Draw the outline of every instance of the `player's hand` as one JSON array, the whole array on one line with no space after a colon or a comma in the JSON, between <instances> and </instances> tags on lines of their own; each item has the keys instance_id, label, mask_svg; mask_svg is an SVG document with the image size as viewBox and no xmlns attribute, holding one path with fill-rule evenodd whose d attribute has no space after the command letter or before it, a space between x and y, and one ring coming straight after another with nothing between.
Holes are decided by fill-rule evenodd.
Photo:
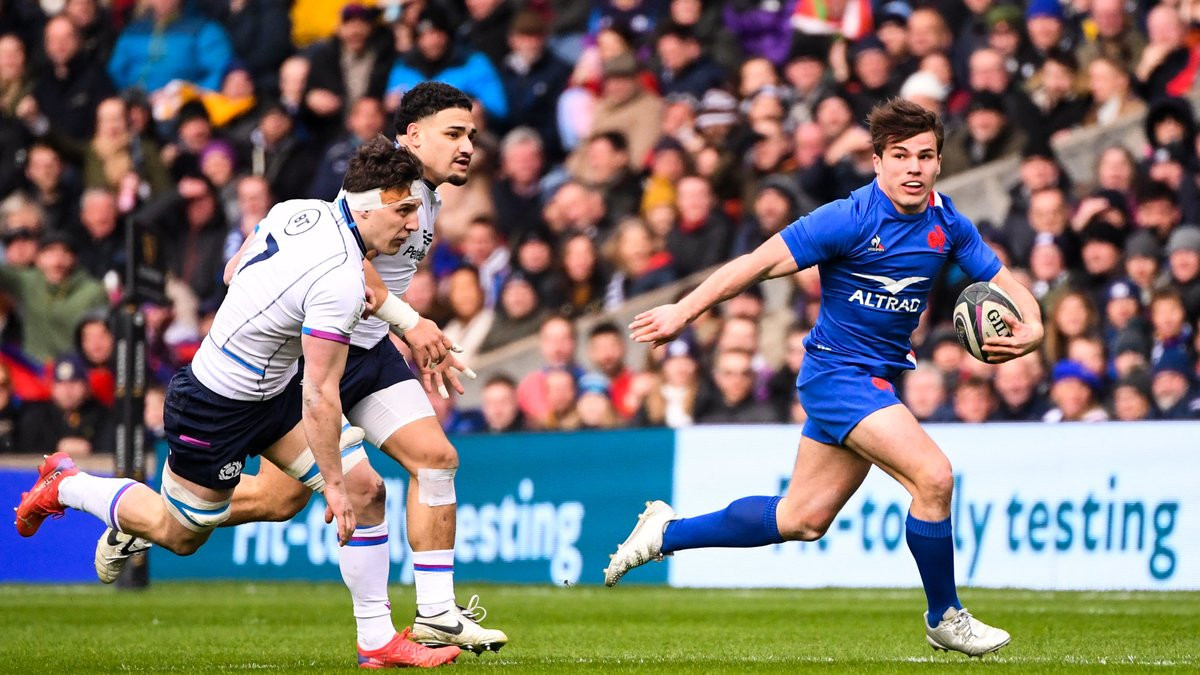
<instances>
[{"instance_id":1,"label":"player's hand","mask_svg":"<svg viewBox=\"0 0 1200 675\"><path fill-rule=\"evenodd\" d=\"M456 355L462 352L462 348L455 344L451 348L451 352L443 362L429 369L422 369L422 377L426 391L432 393L435 385L442 399L449 399L449 393L446 384L447 380L459 395L465 394L465 389L458 376L461 375L473 380L477 378L477 374Z\"/></svg>"},{"instance_id":2,"label":"player's hand","mask_svg":"<svg viewBox=\"0 0 1200 675\"><path fill-rule=\"evenodd\" d=\"M668 304L656 307L637 315L629 326L631 340L636 342L645 343L649 342L656 346L668 343L677 337L688 324L688 319L678 304Z\"/></svg>"},{"instance_id":3,"label":"player's hand","mask_svg":"<svg viewBox=\"0 0 1200 675\"><path fill-rule=\"evenodd\" d=\"M324 493L327 504L325 515L325 520L327 524L337 520L338 538L339 546L345 546L350 540L356 527L356 519L355 514L344 487L331 488L327 487Z\"/></svg>"},{"instance_id":4,"label":"player's hand","mask_svg":"<svg viewBox=\"0 0 1200 675\"><path fill-rule=\"evenodd\" d=\"M453 344L442 332L433 321L423 317L418 322L416 326L404 332L402 338L410 348L414 360L421 370L431 370L443 362Z\"/></svg>"},{"instance_id":5,"label":"player's hand","mask_svg":"<svg viewBox=\"0 0 1200 675\"><path fill-rule=\"evenodd\" d=\"M1024 323L1010 313L1005 313L1003 319L1013 334L1009 337L1001 337L995 336L987 338L984 342L984 349L989 363L999 364L1014 359L1034 351L1041 344L1044 333L1044 327L1039 323Z\"/></svg>"}]
</instances>

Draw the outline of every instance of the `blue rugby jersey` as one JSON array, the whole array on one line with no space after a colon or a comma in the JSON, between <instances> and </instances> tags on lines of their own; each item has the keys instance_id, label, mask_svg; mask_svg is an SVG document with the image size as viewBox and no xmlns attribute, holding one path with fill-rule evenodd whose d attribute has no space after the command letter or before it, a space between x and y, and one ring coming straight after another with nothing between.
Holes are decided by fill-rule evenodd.
<instances>
[{"instance_id":1,"label":"blue rugby jersey","mask_svg":"<svg viewBox=\"0 0 1200 675\"><path fill-rule=\"evenodd\" d=\"M810 357L864 367L870 373L891 377L901 369L912 368L910 339L937 276L948 259L957 263L973 280L991 280L1003 266L970 221L955 210L952 201L936 192L931 194L930 206L918 215L900 214L875 181L842 199L823 206L785 228L781 233L800 270L817 264L821 282L821 309L816 323L805 343Z\"/></svg>"}]
</instances>

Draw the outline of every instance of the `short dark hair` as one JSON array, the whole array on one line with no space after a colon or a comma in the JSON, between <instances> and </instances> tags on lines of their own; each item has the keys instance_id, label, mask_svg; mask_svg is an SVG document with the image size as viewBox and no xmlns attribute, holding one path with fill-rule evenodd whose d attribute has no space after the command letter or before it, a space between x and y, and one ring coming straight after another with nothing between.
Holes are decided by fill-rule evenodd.
<instances>
[{"instance_id":1,"label":"short dark hair","mask_svg":"<svg viewBox=\"0 0 1200 675\"><path fill-rule=\"evenodd\" d=\"M617 325L609 320L595 325L589 330L588 337L589 340L598 336L605 335L614 335L618 337L623 337L623 333Z\"/></svg>"},{"instance_id":2,"label":"short dark hair","mask_svg":"<svg viewBox=\"0 0 1200 675\"><path fill-rule=\"evenodd\" d=\"M502 385L512 389L516 388L517 384L514 378L506 373L501 372L491 375L484 384L484 388L485 388L495 385Z\"/></svg>"},{"instance_id":3,"label":"short dark hair","mask_svg":"<svg viewBox=\"0 0 1200 675\"><path fill-rule=\"evenodd\" d=\"M420 83L404 94L394 116L394 124L397 135L404 135L409 124L434 115L444 110L457 108L472 112L472 103L470 98L457 88L442 82L429 81Z\"/></svg>"},{"instance_id":4,"label":"short dark hair","mask_svg":"<svg viewBox=\"0 0 1200 675\"><path fill-rule=\"evenodd\" d=\"M595 133L587 140L590 143L601 140L608 142L615 152L629 153L629 145L627 136L622 132L614 130L609 130Z\"/></svg>"},{"instance_id":5,"label":"short dark hair","mask_svg":"<svg viewBox=\"0 0 1200 675\"><path fill-rule=\"evenodd\" d=\"M1177 192L1166 183L1161 181L1154 180L1150 180L1141 185L1137 191L1137 200L1139 204L1155 201L1167 201L1174 205L1178 205L1178 197Z\"/></svg>"},{"instance_id":6,"label":"short dark hair","mask_svg":"<svg viewBox=\"0 0 1200 675\"><path fill-rule=\"evenodd\" d=\"M931 130L935 135L937 153L941 155L945 134L943 125L938 115L913 102L897 98L892 98L875 106L868 115L868 123L875 155L882 156L885 148L888 144L904 140Z\"/></svg>"},{"instance_id":7,"label":"short dark hair","mask_svg":"<svg viewBox=\"0 0 1200 675\"><path fill-rule=\"evenodd\" d=\"M359 147L349 163L344 182L344 189L349 192L364 192L375 189L387 190L402 187L408 189L411 183L420 179L421 173L420 164L406 148L396 146L391 140L381 136L377 136Z\"/></svg>"}]
</instances>

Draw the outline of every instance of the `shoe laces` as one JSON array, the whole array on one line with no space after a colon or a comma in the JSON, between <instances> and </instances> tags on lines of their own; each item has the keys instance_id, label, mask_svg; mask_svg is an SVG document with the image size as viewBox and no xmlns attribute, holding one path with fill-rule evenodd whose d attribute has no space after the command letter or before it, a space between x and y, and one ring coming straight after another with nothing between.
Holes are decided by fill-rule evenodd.
<instances>
[{"instance_id":1,"label":"shoe laces","mask_svg":"<svg viewBox=\"0 0 1200 675\"><path fill-rule=\"evenodd\" d=\"M959 610L955 617L951 620L949 628L954 635L965 641L971 638L975 637L972 629L971 620L972 616L965 608Z\"/></svg>"},{"instance_id":2,"label":"shoe laces","mask_svg":"<svg viewBox=\"0 0 1200 675\"><path fill-rule=\"evenodd\" d=\"M466 607L460 606L456 606L462 616L478 624L482 622L487 617L487 610L479 604L479 595L472 595Z\"/></svg>"}]
</instances>

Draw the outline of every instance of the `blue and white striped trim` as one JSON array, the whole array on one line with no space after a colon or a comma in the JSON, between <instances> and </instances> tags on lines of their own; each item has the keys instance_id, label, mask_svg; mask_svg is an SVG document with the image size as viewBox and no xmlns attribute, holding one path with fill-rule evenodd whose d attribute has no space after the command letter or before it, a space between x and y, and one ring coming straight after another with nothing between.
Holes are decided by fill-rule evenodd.
<instances>
[{"instance_id":1,"label":"blue and white striped trim","mask_svg":"<svg viewBox=\"0 0 1200 675\"><path fill-rule=\"evenodd\" d=\"M212 525L205 525L192 518L189 513L200 515L211 516L216 518L231 509L231 504L226 504L220 508L212 509L202 509L190 506L163 492L163 496L175 507L182 516L195 526L204 530L211 529Z\"/></svg>"},{"instance_id":2,"label":"blue and white striped trim","mask_svg":"<svg viewBox=\"0 0 1200 675\"><path fill-rule=\"evenodd\" d=\"M244 359L233 352L223 345L219 350L236 363L252 373L261 376L265 376L266 372L265 369L258 368L252 365Z\"/></svg>"}]
</instances>

